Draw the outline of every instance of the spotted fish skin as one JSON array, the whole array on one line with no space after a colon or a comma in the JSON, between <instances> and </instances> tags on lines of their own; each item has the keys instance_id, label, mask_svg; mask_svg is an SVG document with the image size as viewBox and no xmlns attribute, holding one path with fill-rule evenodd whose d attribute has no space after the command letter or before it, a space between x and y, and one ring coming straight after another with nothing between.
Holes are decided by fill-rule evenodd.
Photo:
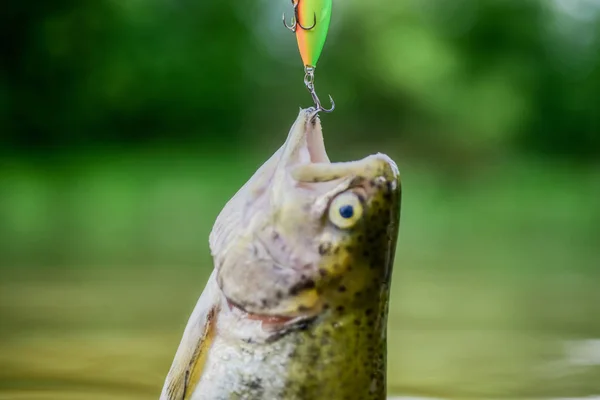
<instances>
[{"instance_id":1,"label":"spotted fish skin","mask_svg":"<svg viewBox=\"0 0 600 400\"><path fill-rule=\"evenodd\" d=\"M399 224L401 193L399 173L395 163L387 155L377 154L353 162L331 163L325 151L320 122L312 109L301 111L284 145L255 174L226 205L217 220L210 239L215 268L188 326L166 381L161 399L225 400L234 399L283 399L382 400L386 398L386 331L391 279Z\"/></svg>"}]
</instances>

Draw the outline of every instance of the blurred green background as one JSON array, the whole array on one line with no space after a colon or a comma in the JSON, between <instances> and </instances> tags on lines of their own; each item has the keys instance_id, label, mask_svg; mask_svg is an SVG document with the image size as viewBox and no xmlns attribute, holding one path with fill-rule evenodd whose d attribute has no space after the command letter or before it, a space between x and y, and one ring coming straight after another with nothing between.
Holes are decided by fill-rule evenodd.
<instances>
[{"instance_id":1,"label":"blurred green background","mask_svg":"<svg viewBox=\"0 0 600 400\"><path fill-rule=\"evenodd\" d=\"M281 12L291 13L290 1L90 0L5 0L0 9L0 399L157 399L187 319L212 267L206 239L218 212L228 199L282 143L300 107L311 106L294 37L281 23ZM389 393L454 398L561 398L600 394L600 19L598 0L335 0L331 31L317 70L316 89L324 100L330 92L338 105L334 113L322 116L327 149L333 160L356 159L381 150L397 161L403 176L404 196L389 323Z\"/></svg>"}]
</instances>

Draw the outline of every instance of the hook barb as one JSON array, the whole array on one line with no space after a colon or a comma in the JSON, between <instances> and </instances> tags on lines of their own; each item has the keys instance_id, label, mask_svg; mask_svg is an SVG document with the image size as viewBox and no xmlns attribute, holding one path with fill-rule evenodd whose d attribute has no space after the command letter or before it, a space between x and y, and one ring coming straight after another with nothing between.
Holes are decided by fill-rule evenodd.
<instances>
[{"instance_id":1,"label":"hook barb","mask_svg":"<svg viewBox=\"0 0 600 400\"><path fill-rule=\"evenodd\" d=\"M335 103L331 95L329 95L330 103L331 103L331 107L328 109L323 108L321 104L319 102L318 106L318 110L326 113L330 113L335 110Z\"/></svg>"},{"instance_id":2,"label":"hook barb","mask_svg":"<svg viewBox=\"0 0 600 400\"><path fill-rule=\"evenodd\" d=\"M311 66L305 66L305 75L304 82L312 98L315 105L316 112L322 112L329 113L335 110L335 103L330 94L329 96L331 107L328 109L324 108L321 103L316 92L314 84L314 77L315 67Z\"/></svg>"},{"instance_id":3,"label":"hook barb","mask_svg":"<svg viewBox=\"0 0 600 400\"><path fill-rule=\"evenodd\" d=\"M313 24L309 27L305 27L300 23L299 18L296 23L301 28L304 30L309 30L313 29L316 25L316 12L314 13L314 17ZM296 12L297 14L297 11Z\"/></svg>"},{"instance_id":4,"label":"hook barb","mask_svg":"<svg viewBox=\"0 0 600 400\"><path fill-rule=\"evenodd\" d=\"M283 17L282 18L284 26L288 29L293 32L295 32L298 24L297 25L297 21L295 17L292 17L291 24L289 25L287 24L286 19L285 13L283 13Z\"/></svg>"},{"instance_id":5,"label":"hook barb","mask_svg":"<svg viewBox=\"0 0 600 400\"><path fill-rule=\"evenodd\" d=\"M313 29L316 25L317 21L316 20L316 12L313 13L313 23L310 27L306 27L301 24L299 16L299 8L298 10L300 0L292 1L293 6L294 10L294 15L289 26L286 21L285 12L283 15L283 23L285 27L295 33L298 27L304 30L309 30Z\"/></svg>"},{"instance_id":6,"label":"hook barb","mask_svg":"<svg viewBox=\"0 0 600 400\"><path fill-rule=\"evenodd\" d=\"M315 104L315 107L317 112L321 112L330 113L335 110L335 103L330 94L329 96L331 107L328 109L324 108L321 103L314 89L311 91L311 95Z\"/></svg>"}]
</instances>

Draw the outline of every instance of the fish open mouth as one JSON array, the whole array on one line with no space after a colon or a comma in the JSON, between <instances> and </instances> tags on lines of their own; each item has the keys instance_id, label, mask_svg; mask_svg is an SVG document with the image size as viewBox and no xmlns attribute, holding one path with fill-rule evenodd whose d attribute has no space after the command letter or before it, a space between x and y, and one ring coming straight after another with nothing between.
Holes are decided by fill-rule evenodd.
<instances>
[{"instance_id":1,"label":"fish open mouth","mask_svg":"<svg viewBox=\"0 0 600 400\"><path fill-rule=\"evenodd\" d=\"M301 109L282 146L253 176L225 207L219 216L211 234L211 250L216 258L218 273L218 284L227 300L227 307L242 319L259 321L265 326L288 327L317 316L324 310L324 297L315 286L315 281L319 279L319 264L323 254L319 246L313 246L310 236L319 232L319 224L333 198L350 187L364 167L361 161L331 163L326 150L320 120L315 109ZM236 245L234 232L241 232L243 251L231 251ZM296 285L307 285L296 291Z\"/></svg>"},{"instance_id":2,"label":"fish open mouth","mask_svg":"<svg viewBox=\"0 0 600 400\"><path fill-rule=\"evenodd\" d=\"M330 163L325 147L320 120L316 111L314 108L301 110L299 117L290 131L285 143L282 156L282 162L288 165L293 164L326 163Z\"/></svg>"}]
</instances>

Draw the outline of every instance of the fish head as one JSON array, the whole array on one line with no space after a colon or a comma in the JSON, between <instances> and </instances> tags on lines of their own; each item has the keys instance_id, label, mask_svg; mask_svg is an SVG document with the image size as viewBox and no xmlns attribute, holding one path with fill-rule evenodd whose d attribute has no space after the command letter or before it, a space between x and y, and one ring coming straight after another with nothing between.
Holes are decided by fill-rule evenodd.
<instances>
[{"instance_id":1,"label":"fish head","mask_svg":"<svg viewBox=\"0 0 600 400\"><path fill-rule=\"evenodd\" d=\"M360 303L362 298L388 296L398 229L401 194L399 173L396 164L385 154L375 154L357 161L331 163L325 149L320 121L314 109L302 109L293 125L284 144L250 179L229 202L218 217L210 237L211 252L214 258L218 285L231 305L250 315L286 320L312 318L330 309Z\"/></svg>"}]
</instances>

